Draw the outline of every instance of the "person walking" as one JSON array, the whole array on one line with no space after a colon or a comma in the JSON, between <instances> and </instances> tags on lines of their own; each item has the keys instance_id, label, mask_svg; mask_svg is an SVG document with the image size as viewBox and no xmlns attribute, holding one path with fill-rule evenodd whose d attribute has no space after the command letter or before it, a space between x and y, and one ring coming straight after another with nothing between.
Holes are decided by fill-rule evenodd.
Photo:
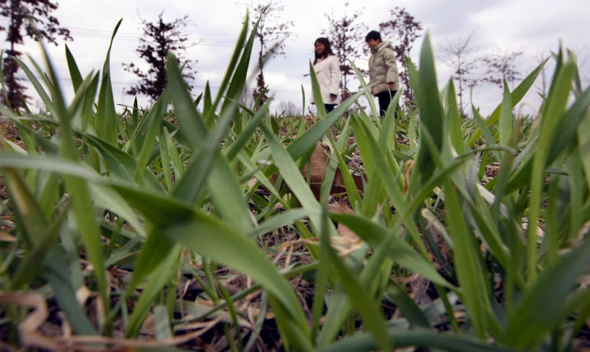
<instances>
[{"instance_id":1,"label":"person walking","mask_svg":"<svg viewBox=\"0 0 590 352\"><path fill-rule=\"evenodd\" d=\"M338 57L332 52L329 40L323 37L316 39L314 46L315 59L313 63L314 70L320 87L321 94L324 104L327 113L331 112L336 105L340 103L339 97L340 75L340 66ZM312 103L314 103L313 98L312 94Z\"/></svg>"},{"instance_id":2,"label":"person walking","mask_svg":"<svg viewBox=\"0 0 590 352\"><path fill-rule=\"evenodd\" d=\"M369 59L369 67L370 85L376 83L371 89L372 95L378 98L380 110L380 116L384 116L390 104L392 98L399 89L399 80L395 56L390 41L382 42L380 33L376 31L370 31L366 37L366 41L371 51L371 55Z\"/></svg>"}]
</instances>

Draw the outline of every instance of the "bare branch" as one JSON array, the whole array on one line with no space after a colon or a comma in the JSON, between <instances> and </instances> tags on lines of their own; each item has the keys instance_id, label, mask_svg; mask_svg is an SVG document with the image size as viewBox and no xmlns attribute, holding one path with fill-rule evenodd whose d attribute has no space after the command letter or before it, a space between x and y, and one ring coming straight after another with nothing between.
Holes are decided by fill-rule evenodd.
<instances>
[{"instance_id":1,"label":"bare branch","mask_svg":"<svg viewBox=\"0 0 590 352\"><path fill-rule=\"evenodd\" d=\"M253 98L255 102L264 91L264 96L261 98L260 105L264 104L268 99L263 71L265 62L274 55L281 56L285 56L285 40L295 34L290 30L294 25L294 21L282 21L279 14L284 10L284 6L272 1L269 5L257 4L259 5L249 5L254 14L251 21L252 26L258 21L258 27L256 33L256 37L259 41L260 47L258 58L258 64L260 72L257 78L257 85L253 92Z\"/></svg>"},{"instance_id":2,"label":"bare branch","mask_svg":"<svg viewBox=\"0 0 590 352\"><path fill-rule=\"evenodd\" d=\"M344 15L338 18L332 13L331 15L325 14L328 21L328 28L321 31L322 35L327 35L330 41L332 50L339 59L340 64L342 97L345 99L350 93L348 85L349 77L356 77L349 60L359 59L363 55L364 37L367 27L364 23L360 22L359 17L362 13L363 9L357 10L348 16L348 8L349 4L347 1L344 6Z\"/></svg>"},{"instance_id":3,"label":"bare branch","mask_svg":"<svg viewBox=\"0 0 590 352\"><path fill-rule=\"evenodd\" d=\"M517 80L519 80L520 72L518 71L514 62L524 53L520 52L497 51L496 53L483 57L482 61L487 68L483 81L496 85L502 89L504 78L509 83L513 84Z\"/></svg>"},{"instance_id":4,"label":"bare branch","mask_svg":"<svg viewBox=\"0 0 590 352\"><path fill-rule=\"evenodd\" d=\"M458 39L452 42L448 42L445 46L442 47L440 57L443 62L454 70L453 75L453 79L457 81L458 85L459 107L461 112L463 112L464 106L463 98L465 89L470 89L477 85L478 80L472 76L472 72L478 67L479 58L473 54L477 51L470 47L470 42L473 36L474 32L471 32L467 38L463 39Z\"/></svg>"},{"instance_id":5,"label":"bare branch","mask_svg":"<svg viewBox=\"0 0 590 352\"><path fill-rule=\"evenodd\" d=\"M404 57L409 55L415 40L422 36L418 33L423 29L421 25L405 8L395 7L391 12L391 20L384 22L379 25L380 31L383 38L390 37L395 45L393 47L396 58L401 65L401 69L399 73L400 82L408 88L404 90L404 96L406 104L410 104L414 101L413 92L410 88L410 84Z\"/></svg>"}]
</instances>

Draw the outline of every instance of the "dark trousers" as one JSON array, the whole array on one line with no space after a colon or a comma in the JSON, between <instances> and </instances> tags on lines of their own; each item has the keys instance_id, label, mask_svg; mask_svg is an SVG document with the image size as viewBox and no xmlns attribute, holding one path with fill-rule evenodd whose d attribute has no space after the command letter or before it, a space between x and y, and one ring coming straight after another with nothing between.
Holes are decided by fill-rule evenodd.
<instances>
[{"instance_id":1,"label":"dark trousers","mask_svg":"<svg viewBox=\"0 0 590 352\"><path fill-rule=\"evenodd\" d=\"M326 112L327 113L329 113L335 108L336 104L324 104Z\"/></svg>"},{"instance_id":2,"label":"dark trousers","mask_svg":"<svg viewBox=\"0 0 590 352\"><path fill-rule=\"evenodd\" d=\"M391 97L395 95L397 91L389 91L389 90L377 94L378 99L379 103L380 116L383 117L389 106L391 101ZM397 117L397 112L396 115Z\"/></svg>"}]
</instances>

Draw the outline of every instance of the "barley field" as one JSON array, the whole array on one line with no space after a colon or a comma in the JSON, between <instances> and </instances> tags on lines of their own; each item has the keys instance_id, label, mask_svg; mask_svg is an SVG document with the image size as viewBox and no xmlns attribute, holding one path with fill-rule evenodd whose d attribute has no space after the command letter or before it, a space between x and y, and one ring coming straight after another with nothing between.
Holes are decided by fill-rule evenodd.
<instances>
[{"instance_id":1,"label":"barley field","mask_svg":"<svg viewBox=\"0 0 590 352\"><path fill-rule=\"evenodd\" d=\"M459 113L453 81L438 88L430 39L426 35L418 62L407 64L416 105L395 115L396 100L381 120L374 105L366 109L357 105L359 97L370 94L365 86L327 115L322 108L318 85L311 70L318 115L277 117L269 113L270 100L252 111L238 103L247 82L255 31L249 31L246 20L216 97L207 89L196 98L189 94L179 68L169 53L168 87L151 108L129 107L118 113L108 70L109 54L102 69L83 75L70 52L65 52L75 97L66 103L50 57L40 64L19 62L46 107L42 113L18 113L0 106L5 134L0 143L2 212L0 238L0 349L8 351L292 351L582 351L590 349L590 239L590 90L581 87L574 54L560 48L511 91L507 90L492 115L466 118ZM536 116L521 117L514 109L531 87L548 59L556 62L551 87Z\"/></svg>"}]
</instances>

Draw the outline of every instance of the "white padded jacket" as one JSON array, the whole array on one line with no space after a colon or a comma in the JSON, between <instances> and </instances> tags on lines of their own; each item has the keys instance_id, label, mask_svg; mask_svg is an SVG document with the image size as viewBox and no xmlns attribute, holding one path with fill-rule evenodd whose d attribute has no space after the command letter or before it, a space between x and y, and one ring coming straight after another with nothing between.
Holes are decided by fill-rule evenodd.
<instances>
[{"instance_id":1,"label":"white padded jacket","mask_svg":"<svg viewBox=\"0 0 590 352\"><path fill-rule=\"evenodd\" d=\"M334 55L329 55L329 56L319 61L313 66L320 88L324 104L339 104L340 102L339 92L340 80L340 66L338 57ZM336 95L336 99L331 99L330 94ZM314 102L312 93L312 102Z\"/></svg>"}]
</instances>

